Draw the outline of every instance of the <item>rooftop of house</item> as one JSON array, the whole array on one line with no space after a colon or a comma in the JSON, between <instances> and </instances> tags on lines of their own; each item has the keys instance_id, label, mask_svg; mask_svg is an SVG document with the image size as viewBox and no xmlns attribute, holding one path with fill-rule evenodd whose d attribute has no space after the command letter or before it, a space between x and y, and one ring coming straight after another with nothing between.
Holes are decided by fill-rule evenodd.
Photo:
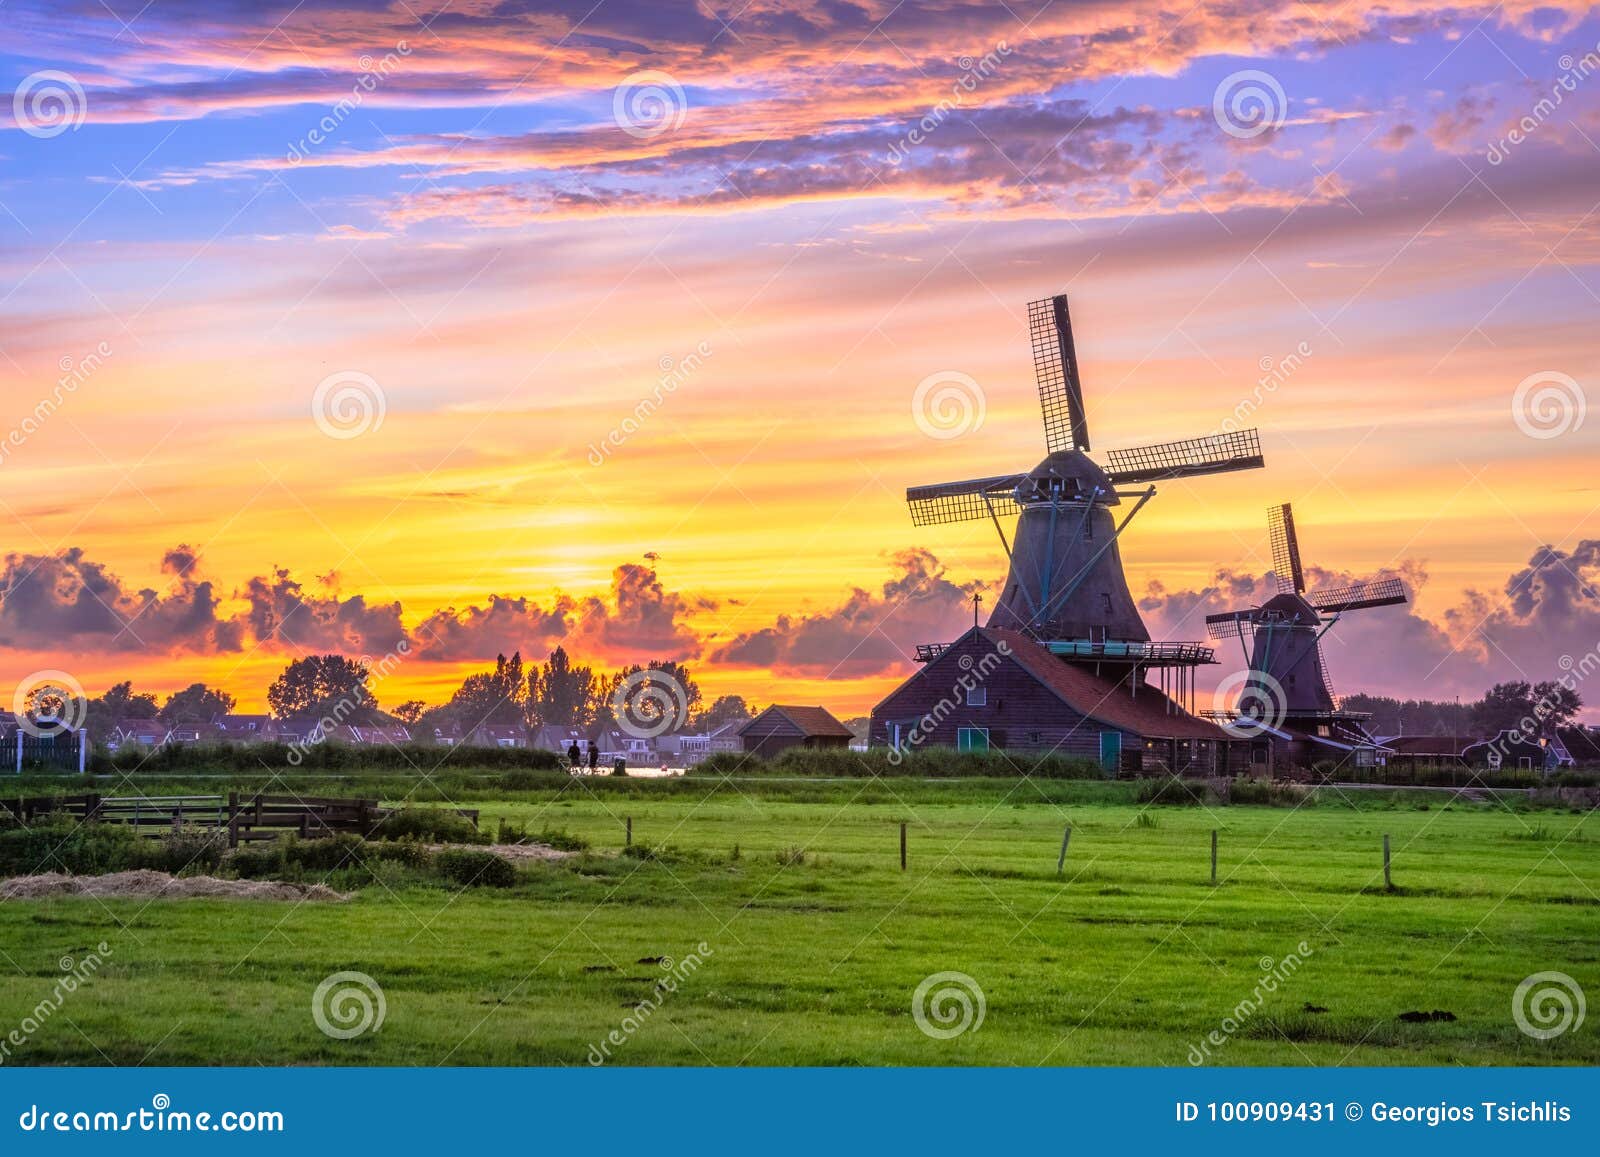
<instances>
[{"instance_id":1,"label":"rooftop of house","mask_svg":"<svg viewBox=\"0 0 1600 1157\"><path fill-rule=\"evenodd\" d=\"M1005 628L977 628L983 638L993 643L1005 642L1013 660L1075 711L1117 729L1157 738L1227 740L1234 738L1217 725L1188 713L1156 688L1140 681L1131 691L1127 683L1105 678L1084 667L1066 662L1028 636Z\"/></svg>"},{"instance_id":2,"label":"rooftop of house","mask_svg":"<svg viewBox=\"0 0 1600 1157\"><path fill-rule=\"evenodd\" d=\"M819 706L781 705L774 704L750 720L738 726L741 735L758 722L775 713L788 721L805 736L853 738L853 733L826 709Z\"/></svg>"}]
</instances>

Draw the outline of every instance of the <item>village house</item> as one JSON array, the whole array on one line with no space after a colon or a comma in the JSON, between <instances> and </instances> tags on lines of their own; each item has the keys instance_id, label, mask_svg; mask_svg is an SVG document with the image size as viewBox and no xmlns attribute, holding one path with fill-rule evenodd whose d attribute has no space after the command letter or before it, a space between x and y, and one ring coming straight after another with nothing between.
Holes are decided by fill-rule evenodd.
<instances>
[{"instance_id":1,"label":"village house","mask_svg":"<svg viewBox=\"0 0 1600 1157\"><path fill-rule=\"evenodd\" d=\"M975 627L932 659L871 711L869 745L904 750L935 744L963 751L1003 750L1036 753L1057 753L1099 762L1107 775L1153 773L1216 775L1246 769L1250 743L1189 712L1138 676L1106 677L1083 665L1069 664L1026 635L1010 630Z\"/></svg>"},{"instance_id":2,"label":"village house","mask_svg":"<svg viewBox=\"0 0 1600 1157\"><path fill-rule=\"evenodd\" d=\"M817 748L848 748L853 736L848 728L822 706L773 705L739 727L738 732L742 750L768 758L792 747Z\"/></svg>"}]
</instances>

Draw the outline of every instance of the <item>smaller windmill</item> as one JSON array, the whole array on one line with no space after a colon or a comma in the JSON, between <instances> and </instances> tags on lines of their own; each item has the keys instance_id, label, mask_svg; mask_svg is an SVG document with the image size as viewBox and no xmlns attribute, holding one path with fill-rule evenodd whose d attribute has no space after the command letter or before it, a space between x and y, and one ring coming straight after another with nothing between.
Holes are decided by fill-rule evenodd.
<instances>
[{"instance_id":1,"label":"smaller windmill","mask_svg":"<svg viewBox=\"0 0 1600 1157\"><path fill-rule=\"evenodd\" d=\"M1279 592L1259 607L1207 616L1207 631L1213 639L1250 638L1247 674L1233 710L1206 713L1227 721L1241 733L1269 737L1290 748L1285 754L1299 763L1327 757L1341 763L1340 753L1355 753L1358 763L1374 758L1378 745L1365 726L1367 714L1342 710L1333 692L1320 640L1348 612L1407 602L1404 585L1394 577L1307 592L1292 508L1288 502L1268 509L1274 572Z\"/></svg>"}]
</instances>

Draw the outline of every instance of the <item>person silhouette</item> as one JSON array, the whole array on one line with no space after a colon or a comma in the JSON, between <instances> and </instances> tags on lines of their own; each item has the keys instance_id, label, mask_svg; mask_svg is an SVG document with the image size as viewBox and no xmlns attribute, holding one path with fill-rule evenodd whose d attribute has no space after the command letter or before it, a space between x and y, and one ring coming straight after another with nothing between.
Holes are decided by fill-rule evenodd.
<instances>
[{"instance_id":1,"label":"person silhouette","mask_svg":"<svg viewBox=\"0 0 1600 1157\"><path fill-rule=\"evenodd\" d=\"M588 768L592 774L597 768L599 760L599 752L598 745L591 743L588 753Z\"/></svg>"},{"instance_id":2,"label":"person silhouette","mask_svg":"<svg viewBox=\"0 0 1600 1157\"><path fill-rule=\"evenodd\" d=\"M570 767L576 770L580 765L580 750L575 740L570 743L567 753Z\"/></svg>"}]
</instances>

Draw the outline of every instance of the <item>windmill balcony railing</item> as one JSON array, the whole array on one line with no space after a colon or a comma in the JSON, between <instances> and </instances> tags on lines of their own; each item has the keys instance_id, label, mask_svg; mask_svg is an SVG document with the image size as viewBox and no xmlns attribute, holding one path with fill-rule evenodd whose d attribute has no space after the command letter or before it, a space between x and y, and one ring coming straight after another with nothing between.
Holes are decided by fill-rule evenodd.
<instances>
[{"instance_id":1,"label":"windmill balcony railing","mask_svg":"<svg viewBox=\"0 0 1600 1157\"><path fill-rule=\"evenodd\" d=\"M1215 648L1201 643L1188 642L1095 641L1080 639L1076 640L1046 640L1041 643L1055 655L1071 658L1100 659L1152 665L1195 665L1215 663ZM916 645L916 660L921 663L930 662L949 648L948 642Z\"/></svg>"}]
</instances>

